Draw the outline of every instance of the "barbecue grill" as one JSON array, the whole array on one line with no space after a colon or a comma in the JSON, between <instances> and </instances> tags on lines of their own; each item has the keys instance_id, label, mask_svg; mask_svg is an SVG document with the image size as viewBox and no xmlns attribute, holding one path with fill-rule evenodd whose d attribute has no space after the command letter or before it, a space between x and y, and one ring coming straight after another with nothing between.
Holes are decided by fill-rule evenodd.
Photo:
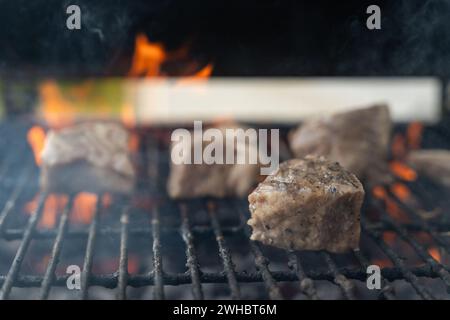
<instances>
[{"instance_id":1,"label":"barbecue grill","mask_svg":"<svg viewBox=\"0 0 450 320\"><path fill-rule=\"evenodd\" d=\"M98 292L103 290L111 297L122 299L138 297L160 299L170 298L293 299L361 298L392 299L409 297L423 299L440 299L450 297L450 266L448 260L450 223L445 211L445 197L431 189L432 184L421 179L408 184L418 202L414 206L391 195L395 202L410 219L402 223L387 212L385 203L373 196L366 185L366 205L362 212L362 232L361 249L344 255L336 255L325 252L292 252L271 248L249 240L250 231L246 223L249 216L248 205L246 199L201 199L186 201L172 201L165 195L165 187L169 161L168 142L170 128L136 129L140 139L139 150L136 155L142 179L137 182L136 192L131 197L113 196L112 204L105 205L99 194L90 223L75 226L71 219L75 195L68 195L69 200L57 213L55 227L45 229L40 225L49 195L42 193L38 195L36 208L28 215L23 212L24 205L38 192L38 169L26 141L26 134L31 125L27 120L3 122L0 126L0 150L3 155L0 168L0 263L1 299L31 297L47 299L60 287L65 288L69 275L64 272L75 252L80 256L81 289L73 291L74 297L82 299L100 299ZM427 127L423 137L424 147L447 143L448 133L443 125ZM383 260L381 290L370 290L366 288L367 266ZM95 271L97 264L108 257L113 261L109 272ZM430 217L421 209L430 209L429 204L442 207L440 213ZM40 261L44 261L39 272L29 272L29 261ZM130 271L130 258L138 257L140 268ZM116 243L104 250L99 247L102 241ZM440 253L439 258L429 250L431 245ZM396 236L393 242L385 237L386 233ZM137 200L140 196L148 201L144 205ZM432 240L426 243L422 242L425 235ZM9 253L2 251L4 247L12 248ZM48 245L44 251L41 246L44 241ZM400 124L395 130L405 130ZM284 133L291 127L285 126ZM329 292L336 294L330 298Z\"/></svg>"}]
</instances>

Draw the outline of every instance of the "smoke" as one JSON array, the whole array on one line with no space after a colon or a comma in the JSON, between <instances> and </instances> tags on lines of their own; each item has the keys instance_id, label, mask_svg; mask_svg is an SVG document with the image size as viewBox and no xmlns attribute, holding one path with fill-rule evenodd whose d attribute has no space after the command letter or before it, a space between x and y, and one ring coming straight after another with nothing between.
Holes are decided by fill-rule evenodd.
<instances>
[{"instance_id":1,"label":"smoke","mask_svg":"<svg viewBox=\"0 0 450 320\"><path fill-rule=\"evenodd\" d=\"M321 0L312 1L248 0L244 1L234 0L211 1L203 0L32 0L0 0L0 72L27 68L50 74L77 75L127 74L136 32L145 32L152 41L161 41L169 48L175 48L189 40L196 55L214 61L216 75L246 76L371 75L450 75L450 0L351 0L343 1ZM69 4L79 4L82 14L82 30L73 31L66 29L66 9ZM366 7L374 3L381 7L382 29L371 31L366 28Z\"/></svg>"},{"instance_id":2,"label":"smoke","mask_svg":"<svg viewBox=\"0 0 450 320\"><path fill-rule=\"evenodd\" d=\"M109 64L114 64L114 58L118 57L125 44L128 39L132 19L129 8L125 1L119 0L98 1L80 0L36 0L32 1L22 0L0 2L0 40L2 44L2 49L0 53L0 70L9 70L17 65L24 67L30 66L31 69L40 67L49 68L50 73L54 70L62 70L66 73L79 72L81 67L85 73L100 73L105 71ZM81 30L69 30L66 26L67 15L66 10L70 4L77 4L81 9Z\"/></svg>"},{"instance_id":3,"label":"smoke","mask_svg":"<svg viewBox=\"0 0 450 320\"><path fill-rule=\"evenodd\" d=\"M382 30L370 31L365 28L365 17L360 15L352 17L348 25L348 31L347 48L343 49L334 59L338 67L336 73L368 75L450 75L450 0L398 0L396 1L378 1L381 8L382 18Z\"/></svg>"}]
</instances>

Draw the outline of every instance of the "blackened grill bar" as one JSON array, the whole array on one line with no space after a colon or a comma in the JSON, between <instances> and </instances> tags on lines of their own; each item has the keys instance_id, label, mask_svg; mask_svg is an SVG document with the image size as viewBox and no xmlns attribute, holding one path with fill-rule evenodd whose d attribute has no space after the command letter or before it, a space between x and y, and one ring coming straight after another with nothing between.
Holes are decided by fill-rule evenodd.
<instances>
[{"instance_id":1,"label":"blackened grill bar","mask_svg":"<svg viewBox=\"0 0 450 320\"><path fill-rule=\"evenodd\" d=\"M102 207L101 196L97 197L96 209L89 225L77 230L71 230L70 214L73 208L74 195L70 196L62 211L55 229L39 229L38 224L44 212L47 194L40 194L37 207L24 225L9 227L9 222L13 220L25 203L23 195L37 188L37 168L31 165L32 157L23 146L9 151L10 145L5 143L1 145L3 154L10 154L0 163L2 181L14 181L13 185L2 185L4 195L9 195L2 199L0 215L0 237L3 242L20 241L7 273L0 275L1 299L13 298L13 288L40 288L38 296L42 299L51 298L52 287L65 287L69 275L58 275L56 271L62 257L62 249L78 239L85 239L87 243L84 251L79 298L90 299L89 289L94 286L115 289L117 299L128 299L127 287L141 288L152 286L154 299L165 299L168 294L166 290L168 286L190 285L193 299L207 298L205 284L226 284L229 297L238 299L243 297L243 285L258 283L264 284L266 296L272 299L284 299L283 285L289 281L308 299L321 298L316 281L323 280L333 283L339 288L344 298L351 299L358 298L355 281L365 282L367 278L366 268L371 262L372 251L363 248L350 254L358 264L344 264L334 255L324 252L318 253L314 263L318 268L308 269L302 252L281 252L287 262L286 270L271 270L273 259L269 250L258 243L246 240L249 249L246 254L253 260L255 271L237 266L231 239L249 239L250 230L246 223L249 214L246 201L240 200L225 201L210 199L191 201L173 202L165 198L148 211L149 219L147 226L132 226L136 217L130 199L120 199L117 208L118 227L113 227L104 222L113 213ZM380 299L393 299L398 298L391 282L398 280L405 280L421 299L441 299L420 281L425 278L438 280L448 290L450 286L449 266L431 256L426 247L414 238L410 233L419 231L429 234L439 249L450 252L450 246L444 234L450 231L449 224L430 222L422 218L415 208L393 197L398 205L411 217L411 222L402 224L390 218L380 201L370 196L369 208L377 211L381 217L380 221L370 222L362 211L362 234L388 258L392 265L381 269L383 289L378 292ZM95 257L99 253L96 249L97 242L106 237L117 237L120 243L119 250L111 253L118 260L118 269L112 273L94 273ZM21 274L23 262L27 255L35 255L31 242L38 242L51 239L52 243L49 257L42 275ZM152 252L152 267L144 272L132 273L128 269L130 252L135 249L132 245L134 237L147 239ZM165 235L179 236L185 247L185 272L169 272L163 257L171 248ZM157 174L152 183L157 187L166 178L167 170L164 163L163 144L147 144L140 152L145 153L158 153L159 163L150 163ZM420 265L410 264L402 258L403 253L382 238L385 231L392 232L407 244L409 249L415 252L421 261ZM201 254L197 247L199 241L206 243L209 255L216 254L219 259L219 271L204 270ZM27 128L17 128L0 127L1 132L11 139L24 139L13 145L23 144L25 138L15 132L25 133ZM195 219L197 211L204 211L208 220L199 224ZM219 209L237 220L232 226L219 214ZM180 219L177 225L167 223L166 215L176 216ZM16 157L26 158L25 165L21 166ZM143 137L142 141L150 141L149 137ZM12 180L8 174L19 178Z\"/></svg>"}]
</instances>

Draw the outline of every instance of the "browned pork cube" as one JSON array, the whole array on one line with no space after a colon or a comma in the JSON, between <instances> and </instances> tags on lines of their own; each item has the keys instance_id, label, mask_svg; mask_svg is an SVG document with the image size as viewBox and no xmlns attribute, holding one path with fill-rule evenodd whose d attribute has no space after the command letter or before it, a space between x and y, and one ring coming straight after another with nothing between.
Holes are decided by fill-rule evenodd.
<instances>
[{"instance_id":1,"label":"browned pork cube","mask_svg":"<svg viewBox=\"0 0 450 320\"><path fill-rule=\"evenodd\" d=\"M427 176L428 178L441 185L450 188L450 150L417 150L411 152L408 156L407 162L421 175Z\"/></svg>"},{"instance_id":2,"label":"browned pork cube","mask_svg":"<svg viewBox=\"0 0 450 320\"><path fill-rule=\"evenodd\" d=\"M277 171L267 177L248 198L250 204L251 218L247 223L254 229L250 239L260 241L265 244L285 249L304 250L325 250L335 253L339 253L358 248L360 235L360 209L362 205L364 196L363 186L355 175L345 170L337 162L329 162L324 157L308 156L303 159L293 159L282 163Z\"/></svg>"},{"instance_id":3,"label":"browned pork cube","mask_svg":"<svg viewBox=\"0 0 450 320\"><path fill-rule=\"evenodd\" d=\"M96 193L108 192L117 193L127 193L133 190L135 174L130 158L128 147L129 135L125 128L116 123L100 122L89 122L58 130L50 130L47 135L44 147L41 156L42 160L40 182L41 187L47 191L57 193L76 193L81 191Z\"/></svg>"},{"instance_id":4,"label":"browned pork cube","mask_svg":"<svg viewBox=\"0 0 450 320\"><path fill-rule=\"evenodd\" d=\"M239 197L245 197L256 184L259 176L259 163L253 164L248 161L244 164L208 164L204 163L200 164L176 164L171 160L170 169L170 173L167 185L167 189L168 193L171 198L190 198L210 196L219 198L236 196ZM244 151L247 158L251 147L255 155L258 153L257 146L249 143L246 139L243 143L238 141L234 144L234 154ZM248 128L240 127L235 123L229 123L214 127L222 132L224 138L223 145L226 146L225 129L236 129L240 128L244 130ZM208 143L203 142L201 137L196 136L192 134L191 147L191 156L194 151L194 144L199 143L205 148Z\"/></svg>"},{"instance_id":5,"label":"browned pork cube","mask_svg":"<svg viewBox=\"0 0 450 320\"><path fill-rule=\"evenodd\" d=\"M292 151L297 158L301 158L309 154L322 155L333 161L337 161L346 169L354 173L360 179L368 179L374 182L386 182L388 178L386 160L390 138L391 122L388 106L378 105L368 108L355 110L337 114L329 117L308 121L303 124L289 135L289 142Z\"/></svg>"}]
</instances>

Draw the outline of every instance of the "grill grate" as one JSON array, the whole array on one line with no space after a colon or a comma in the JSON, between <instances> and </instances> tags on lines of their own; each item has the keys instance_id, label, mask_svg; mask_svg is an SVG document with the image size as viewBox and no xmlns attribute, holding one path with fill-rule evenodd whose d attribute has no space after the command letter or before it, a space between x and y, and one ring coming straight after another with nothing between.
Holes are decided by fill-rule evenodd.
<instances>
[{"instance_id":1,"label":"grill grate","mask_svg":"<svg viewBox=\"0 0 450 320\"><path fill-rule=\"evenodd\" d=\"M374 251L382 252L392 265L382 269L382 290L377 291L379 299L394 299L399 297L394 287L394 281L401 280L407 282L416 295L423 299L449 298L445 292L436 294L424 280L437 279L450 292L449 265L434 258L413 234L419 232L428 234L439 249L448 256L450 248L448 240L450 226L446 221L434 222L424 220L415 208L393 197L398 205L412 220L407 223L399 223L386 212L383 204L372 198L362 215L363 247L344 258L324 252L314 253L314 267L308 266L312 262L308 253L271 249L249 240L250 230L246 224L249 214L246 201L237 199L221 200L210 199L174 202L167 199L161 192L167 172L167 152L157 152L165 149L146 134L143 163L159 164L153 171L159 173L144 189L149 198L154 197L156 205L145 212L148 217L148 225L132 224L137 217L133 201L123 198L117 200L118 214L110 214L102 204L100 195L90 224L82 228L72 230L70 217L74 206L74 196L70 196L68 201L58 217L56 228L42 229L38 225L43 215L47 194L40 194L36 210L29 217L27 221L17 226L10 222L20 216L26 199L37 191L37 181L38 169L34 166L32 155L27 147L25 136L28 126L21 124L3 124L0 128L1 137L0 148L5 155L0 164L0 186L2 190L0 218L0 238L4 243L19 242L18 247L5 275L0 273L1 299L10 299L14 288L38 288L40 299L49 299L53 288L66 286L68 275L58 274L57 269L61 264L63 248L78 239L86 239L82 264L80 299L96 298L90 296L90 288L97 286L114 290L117 299L127 299L129 287L141 288L150 287L154 300L170 297L166 288L174 286L191 293L193 299L203 299L209 296L206 284L227 285L228 297L234 299L255 298L242 289L244 284L260 283L265 287L264 298L281 299L294 296L293 290L310 299L321 298L321 281L325 281L340 289L343 299L360 299L362 288L356 284L365 283L367 266L373 261ZM114 273L94 273L97 242L105 238L118 238L120 244L117 252L110 253L118 260L118 267ZM35 254L31 245L32 241L53 241L43 274L23 274L21 270L26 256ZM148 239L148 246L152 251L150 268L137 273L128 273L129 259L133 238ZM168 272L164 256L170 249L170 238L179 237L183 243L185 272ZM236 239L243 239L238 246L248 246L247 257L251 255L252 267L240 268L236 267L236 259L241 259L236 253ZM198 249L199 241L208 247L208 255L217 257L219 271L209 271L201 262L204 256ZM393 233L408 246L400 249L386 241L383 236L386 231ZM413 264L403 257L405 250L414 252L421 262ZM368 210L375 210L381 218L374 223L365 218ZM273 256L282 256L286 265L283 271L273 267L274 261L281 261ZM200 211L204 212L207 220L200 223L195 214ZM109 225L105 220L117 219L119 223L117 227ZM224 216L234 218L235 222L230 224ZM175 223L167 220L167 216L173 216ZM158 161L147 161L151 156ZM17 139L13 144L8 139Z\"/></svg>"}]
</instances>

